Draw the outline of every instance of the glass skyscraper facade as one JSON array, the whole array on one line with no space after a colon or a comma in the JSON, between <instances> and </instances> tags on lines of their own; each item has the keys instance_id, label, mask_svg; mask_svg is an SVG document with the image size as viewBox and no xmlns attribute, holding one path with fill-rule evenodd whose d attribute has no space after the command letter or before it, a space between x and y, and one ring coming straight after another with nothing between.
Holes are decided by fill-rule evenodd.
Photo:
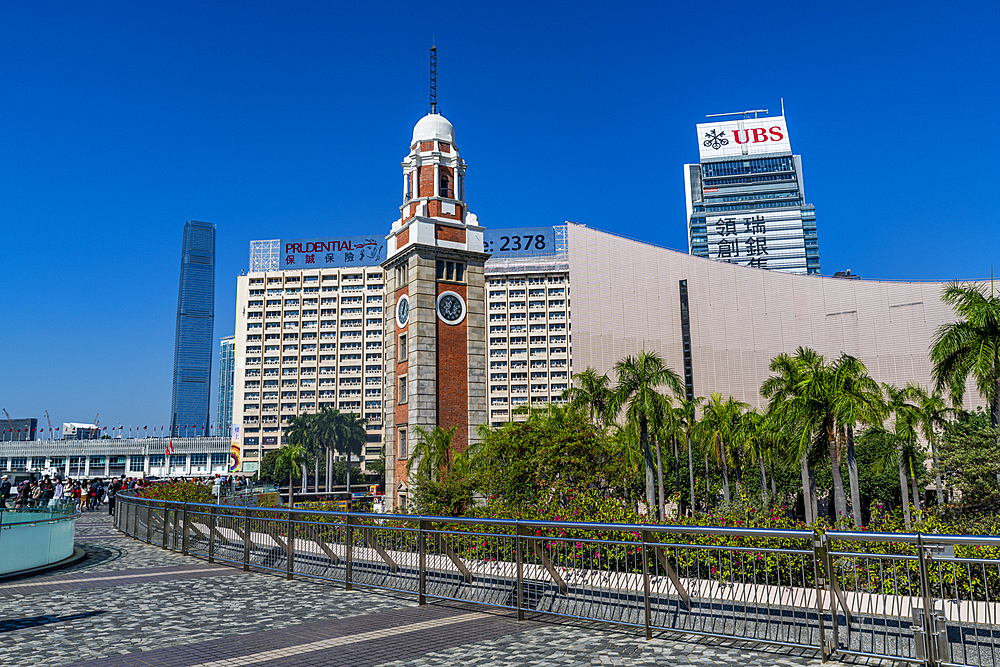
<instances>
[{"instance_id":1,"label":"glass skyscraper facade","mask_svg":"<svg viewBox=\"0 0 1000 667\"><path fill-rule=\"evenodd\" d=\"M223 337L220 341L219 382L218 401L218 410L217 417L220 433L228 433L232 423L235 358L235 335Z\"/></svg>"},{"instance_id":2,"label":"glass skyscraper facade","mask_svg":"<svg viewBox=\"0 0 1000 667\"><path fill-rule=\"evenodd\" d=\"M685 165L685 186L690 254L742 265L799 274L819 274L820 267L815 207L805 202L801 156L792 154L784 117L778 116L698 124L700 163Z\"/></svg>"},{"instance_id":3,"label":"glass skyscraper facade","mask_svg":"<svg viewBox=\"0 0 1000 667\"><path fill-rule=\"evenodd\" d=\"M184 226L176 324L170 434L175 437L183 435L208 435L212 357L214 338L215 224L207 222L189 221Z\"/></svg>"}]
</instances>

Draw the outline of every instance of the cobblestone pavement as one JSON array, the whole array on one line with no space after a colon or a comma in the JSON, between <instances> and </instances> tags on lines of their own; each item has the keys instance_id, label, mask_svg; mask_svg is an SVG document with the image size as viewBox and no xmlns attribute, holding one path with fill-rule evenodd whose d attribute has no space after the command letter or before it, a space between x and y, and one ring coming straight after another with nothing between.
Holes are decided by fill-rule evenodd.
<instances>
[{"instance_id":1,"label":"cobblestone pavement","mask_svg":"<svg viewBox=\"0 0 1000 667\"><path fill-rule=\"evenodd\" d=\"M85 513L77 523L76 543L87 551L87 557L71 567L0 584L0 664L58 665L195 667L348 665L355 667L436 665L470 667L477 665L772 665L796 667L821 663L817 654L688 637L672 636L646 641L636 632L604 626L531 619L519 624L508 612L461 604L431 604L418 608L415 598L361 590L345 591L341 585L276 576L207 563L118 535L105 513Z\"/></svg>"}]
</instances>

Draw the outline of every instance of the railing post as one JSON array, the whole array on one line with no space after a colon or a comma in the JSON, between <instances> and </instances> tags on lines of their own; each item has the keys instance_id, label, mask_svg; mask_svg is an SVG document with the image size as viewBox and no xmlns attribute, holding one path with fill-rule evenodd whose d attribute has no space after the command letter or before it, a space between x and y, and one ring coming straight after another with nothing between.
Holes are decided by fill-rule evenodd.
<instances>
[{"instance_id":1,"label":"railing post","mask_svg":"<svg viewBox=\"0 0 1000 667\"><path fill-rule=\"evenodd\" d=\"M345 590L353 590L353 518L348 511L347 516L345 529L346 549L345 576Z\"/></svg>"},{"instance_id":2,"label":"railing post","mask_svg":"<svg viewBox=\"0 0 1000 667\"><path fill-rule=\"evenodd\" d=\"M145 515L146 533L146 543L151 545L152 525L152 516L153 514L152 501L147 499L144 504L146 509Z\"/></svg>"},{"instance_id":3,"label":"railing post","mask_svg":"<svg viewBox=\"0 0 1000 667\"><path fill-rule=\"evenodd\" d=\"M643 575L644 603L644 623L646 639L648 640L652 639L651 622L651 586L647 545L649 541L649 531L643 530L641 534L642 543L641 544Z\"/></svg>"},{"instance_id":4,"label":"railing post","mask_svg":"<svg viewBox=\"0 0 1000 667\"><path fill-rule=\"evenodd\" d=\"M919 574L920 594L924 607L922 619L922 638L924 648L925 664L930 665L941 664L948 656L939 655L939 647L938 640L939 634L935 617L936 613L933 604L932 590L929 579L928 558L930 552L923 539L922 534L918 532L916 545L919 567Z\"/></svg>"},{"instance_id":5,"label":"railing post","mask_svg":"<svg viewBox=\"0 0 1000 667\"><path fill-rule=\"evenodd\" d=\"M165 550L168 549L168 530L169 508L169 503L164 500L163 509L163 514L162 537L161 548Z\"/></svg>"},{"instance_id":6,"label":"railing post","mask_svg":"<svg viewBox=\"0 0 1000 667\"><path fill-rule=\"evenodd\" d=\"M815 586L817 618L820 650L822 662L828 661L827 641L825 630L825 613L822 600L822 590L826 583L820 572L820 565L821 559L825 553L825 536L814 528L812 544L812 555Z\"/></svg>"},{"instance_id":7,"label":"railing post","mask_svg":"<svg viewBox=\"0 0 1000 667\"><path fill-rule=\"evenodd\" d=\"M515 527L515 547L516 569L516 586L515 595L516 599L517 621L524 621L524 611L523 607L524 597L524 582L523 575L524 553L524 546L523 542L524 528L518 521Z\"/></svg>"},{"instance_id":8,"label":"railing post","mask_svg":"<svg viewBox=\"0 0 1000 667\"><path fill-rule=\"evenodd\" d=\"M189 551L190 516L188 510L188 505L186 502L183 506L182 528L181 539L181 547L182 555L187 556Z\"/></svg>"},{"instance_id":9,"label":"railing post","mask_svg":"<svg viewBox=\"0 0 1000 667\"><path fill-rule=\"evenodd\" d=\"M208 560L211 564L215 562L214 554L215 550L216 534L216 506L211 504L209 512L209 533L208 556Z\"/></svg>"},{"instance_id":10,"label":"railing post","mask_svg":"<svg viewBox=\"0 0 1000 667\"><path fill-rule=\"evenodd\" d=\"M830 552L830 544L827 537L824 533L822 536L824 563L824 567L828 583L829 605L833 634L832 643L830 647L831 654L840 649L839 630L839 625L837 607L838 598L837 593L837 583L835 579L836 575L833 566L833 562Z\"/></svg>"},{"instance_id":11,"label":"railing post","mask_svg":"<svg viewBox=\"0 0 1000 667\"><path fill-rule=\"evenodd\" d=\"M294 534L293 509L289 508L288 512L286 536L286 579L289 580L293 579L294 567Z\"/></svg>"},{"instance_id":12,"label":"railing post","mask_svg":"<svg viewBox=\"0 0 1000 667\"><path fill-rule=\"evenodd\" d=\"M251 548L251 542L250 538L251 532L251 508L247 505L244 509L244 541L243 564L243 571L249 571L250 556Z\"/></svg>"},{"instance_id":13,"label":"railing post","mask_svg":"<svg viewBox=\"0 0 1000 667\"><path fill-rule=\"evenodd\" d=\"M132 531L128 534L135 539L138 539L138 503L134 497L130 503L131 504L129 517L132 523Z\"/></svg>"},{"instance_id":14,"label":"railing post","mask_svg":"<svg viewBox=\"0 0 1000 667\"><path fill-rule=\"evenodd\" d=\"M426 530L431 528L430 523L421 518L418 522L418 544L419 556L418 575L419 579L418 584L418 605L426 605Z\"/></svg>"}]
</instances>

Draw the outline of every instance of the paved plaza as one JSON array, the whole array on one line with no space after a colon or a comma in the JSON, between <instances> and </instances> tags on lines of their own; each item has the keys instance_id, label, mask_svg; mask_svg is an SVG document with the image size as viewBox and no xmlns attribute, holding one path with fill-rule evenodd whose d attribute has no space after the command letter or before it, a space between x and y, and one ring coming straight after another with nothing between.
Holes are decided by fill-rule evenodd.
<instances>
[{"instance_id":1,"label":"paved plaza","mask_svg":"<svg viewBox=\"0 0 1000 667\"><path fill-rule=\"evenodd\" d=\"M188 557L124 537L115 530L106 514L85 514L77 523L76 544L87 551L87 558L65 569L0 584L0 664L177 667L282 666L344 665L354 667L437 665L469 667L476 665L785 665L794 667L821 663L818 653L675 635L661 635L647 642L639 630L537 617L518 623L511 613L468 604L434 603L419 607L415 598L367 590L346 591L340 585L252 572Z\"/></svg>"}]
</instances>

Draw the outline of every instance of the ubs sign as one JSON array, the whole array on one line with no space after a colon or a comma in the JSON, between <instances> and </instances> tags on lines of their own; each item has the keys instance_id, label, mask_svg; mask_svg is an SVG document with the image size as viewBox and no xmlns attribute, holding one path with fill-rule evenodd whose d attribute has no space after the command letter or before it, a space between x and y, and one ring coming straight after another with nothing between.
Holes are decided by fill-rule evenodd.
<instances>
[{"instance_id":1,"label":"ubs sign","mask_svg":"<svg viewBox=\"0 0 1000 667\"><path fill-rule=\"evenodd\" d=\"M701 161L714 159L769 154L792 154L784 117L779 116L710 123L698 124L699 152Z\"/></svg>"}]
</instances>

